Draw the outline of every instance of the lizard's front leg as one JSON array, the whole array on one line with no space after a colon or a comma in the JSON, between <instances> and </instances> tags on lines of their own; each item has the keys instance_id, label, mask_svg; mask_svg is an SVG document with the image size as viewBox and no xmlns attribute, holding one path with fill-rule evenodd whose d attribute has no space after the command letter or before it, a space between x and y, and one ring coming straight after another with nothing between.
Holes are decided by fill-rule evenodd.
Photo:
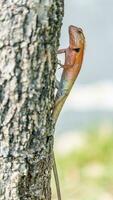
<instances>
[{"instance_id":1,"label":"lizard's front leg","mask_svg":"<svg viewBox=\"0 0 113 200\"><path fill-rule=\"evenodd\" d=\"M66 49L59 49L57 52L57 54L65 53L66 51Z\"/></svg>"}]
</instances>

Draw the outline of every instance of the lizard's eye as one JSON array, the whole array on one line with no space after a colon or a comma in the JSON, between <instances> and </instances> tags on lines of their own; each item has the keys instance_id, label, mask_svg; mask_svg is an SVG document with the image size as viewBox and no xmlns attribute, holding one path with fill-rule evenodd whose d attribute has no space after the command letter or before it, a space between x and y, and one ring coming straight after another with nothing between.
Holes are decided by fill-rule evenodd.
<instances>
[{"instance_id":1,"label":"lizard's eye","mask_svg":"<svg viewBox=\"0 0 113 200\"><path fill-rule=\"evenodd\" d=\"M76 51L78 53L80 50L80 48L76 48L72 50Z\"/></svg>"}]
</instances>

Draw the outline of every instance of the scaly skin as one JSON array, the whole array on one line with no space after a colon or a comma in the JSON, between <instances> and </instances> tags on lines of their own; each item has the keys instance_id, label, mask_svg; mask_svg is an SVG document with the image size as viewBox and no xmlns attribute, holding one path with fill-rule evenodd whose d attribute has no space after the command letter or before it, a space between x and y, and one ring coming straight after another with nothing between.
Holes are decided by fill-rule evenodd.
<instances>
[{"instance_id":1,"label":"scaly skin","mask_svg":"<svg viewBox=\"0 0 113 200\"><path fill-rule=\"evenodd\" d=\"M56 96L55 104L53 112L53 121L55 125L60 113L65 102L78 75L81 68L82 63L83 59L85 43L85 38L82 29L72 25L70 26L69 27L69 47L66 49L62 49L58 51L58 54L63 53L65 53L65 61L64 65L58 63L63 69L63 71L59 85L58 87L58 81L57 84L57 88L58 90ZM54 154L53 155L53 169L56 185L58 200L61 200L61 196L59 182L58 176L55 159Z\"/></svg>"},{"instance_id":2,"label":"scaly skin","mask_svg":"<svg viewBox=\"0 0 113 200\"><path fill-rule=\"evenodd\" d=\"M85 44L85 38L82 29L71 25L70 27L69 25L69 47L66 49L62 49L58 51L58 54L63 53L65 53L65 61L64 65L58 63L63 69L63 71L59 85L59 87L56 96L55 104L53 114L53 119L55 124L57 120L63 106L63 105L65 102L78 75L81 68L82 63L83 59L84 50Z\"/></svg>"}]
</instances>

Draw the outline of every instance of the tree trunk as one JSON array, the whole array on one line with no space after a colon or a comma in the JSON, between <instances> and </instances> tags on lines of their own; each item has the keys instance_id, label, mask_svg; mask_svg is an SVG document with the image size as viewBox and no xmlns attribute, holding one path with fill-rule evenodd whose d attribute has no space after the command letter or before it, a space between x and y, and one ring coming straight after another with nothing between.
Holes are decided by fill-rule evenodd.
<instances>
[{"instance_id":1,"label":"tree trunk","mask_svg":"<svg viewBox=\"0 0 113 200\"><path fill-rule=\"evenodd\" d=\"M56 62L56 54L59 43L60 30L62 22L63 10L63 0L1 0L0 3L0 200L51 200L51 193L50 186L52 162L53 140L53 136L54 128L52 124L52 113L54 102L54 86Z\"/></svg>"}]
</instances>

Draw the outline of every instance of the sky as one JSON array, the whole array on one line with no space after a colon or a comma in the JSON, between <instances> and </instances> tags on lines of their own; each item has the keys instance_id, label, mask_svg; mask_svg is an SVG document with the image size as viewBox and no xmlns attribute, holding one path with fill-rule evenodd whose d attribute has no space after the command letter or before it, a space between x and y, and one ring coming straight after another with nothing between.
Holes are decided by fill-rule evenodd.
<instances>
[{"instance_id":1,"label":"sky","mask_svg":"<svg viewBox=\"0 0 113 200\"><path fill-rule=\"evenodd\" d=\"M67 47L69 43L68 42L68 26L72 24L81 27L84 31L86 39L86 44L84 60L83 67L77 82L82 83L87 83L89 84L96 81L101 81L109 80L113 81L113 0L65 0L65 9L62 29L61 34L60 47Z\"/></svg>"}]
</instances>

